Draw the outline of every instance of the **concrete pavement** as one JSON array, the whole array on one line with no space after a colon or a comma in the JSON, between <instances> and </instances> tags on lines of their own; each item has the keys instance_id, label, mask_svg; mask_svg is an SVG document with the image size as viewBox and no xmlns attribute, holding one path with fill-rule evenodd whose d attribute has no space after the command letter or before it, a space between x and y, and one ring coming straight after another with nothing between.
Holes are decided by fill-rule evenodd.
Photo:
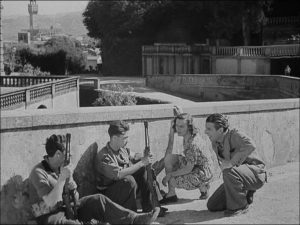
<instances>
[{"instance_id":1,"label":"concrete pavement","mask_svg":"<svg viewBox=\"0 0 300 225\"><path fill-rule=\"evenodd\" d=\"M208 212L206 205L207 200L197 200L200 194L198 190L192 191L188 191L176 189L179 200L176 204L165 205L169 210L166 216L162 218L158 218L154 224L299 224L299 162L294 162L286 165L275 167L268 170L268 182L259 190L255 193L253 204L249 206L249 211L245 214L233 217L224 217L222 212ZM216 180L212 185L210 193L212 194L217 187L221 184L221 180Z\"/></svg>"}]
</instances>

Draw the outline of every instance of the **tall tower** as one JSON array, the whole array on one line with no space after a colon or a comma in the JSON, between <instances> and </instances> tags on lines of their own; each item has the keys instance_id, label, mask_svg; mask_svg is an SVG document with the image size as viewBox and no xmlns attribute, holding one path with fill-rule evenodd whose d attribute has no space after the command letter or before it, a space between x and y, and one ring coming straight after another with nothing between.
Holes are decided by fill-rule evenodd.
<instances>
[{"instance_id":1,"label":"tall tower","mask_svg":"<svg viewBox=\"0 0 300 225\"><path fill-rule=\"evenodd\" d=\"M33 24L33 15L36 15L38 12L38 5L36 4L36 0L30 0L30 3L28 5L28 10L30 17L30 31L32 35L33 27L34 29Z\"/></svg>"},{"instance_id":2,"label":"tall tower","mask_svg":"<svg viewBox=\"0 0 300 225\"><path fill-rule=\"evenodd\" d=\"M2 11L3 7L2 4L2 0L0 0L0 75L4 75L4 67L3 52L4 51L3 47L2 32Z\"/></svg>"}]
</instances>

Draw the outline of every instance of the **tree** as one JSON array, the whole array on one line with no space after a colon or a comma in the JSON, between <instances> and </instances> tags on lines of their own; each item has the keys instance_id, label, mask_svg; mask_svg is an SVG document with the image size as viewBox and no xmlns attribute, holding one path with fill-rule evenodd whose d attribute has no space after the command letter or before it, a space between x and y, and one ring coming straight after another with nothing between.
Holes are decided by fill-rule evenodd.
<instances>
[{"instance_id":1,"label":"tree","mask_svg":"<svg viewBox=\"0 0 300 225\"><path fill-rule=\"evenodd\" d=\"M74 39L64 36L57 36L59 37L54 37L47 41L44 45L45 53L48 54L52 54L57 53L61 51L65 52L66 56L65 69L65 74L69 74L69 73L73 74L78 73L82 71L84 67L84 56L83 56L80 42Z\"/></svg>"},{"instance_id":2,"label":"tree","mask_svg":"<svg viewBox=\"0 0 300 225\"><path fill-rule=\"evenodd\" d=\"M167 42L204 43L207 37L213 40L224 39L233 44L242 44L249 45L251 34L260 32L261 25L264 17L263 9L270 1L206 1L173 1L169 0L153 1L99 1L91 0L88 4L83 14L84 19L84 23L87 28L89 36L101 39L103 51L104 72L112 71L114 74L123 73L131 74L130 65L139 65L138 61L141 55L141 46L147 44L153 44L153 42ZM134 71L135 73L140 74L140 71ZM119 52L121 48L123 52Z\"/></svg>"},{"instance_id":3,"label":"tree","mask_svg":"<svg viewBox=\"0 0 300 225\"><path fill-rule=\"evenodd\" d=\"M261 30L262 24L264 20L264 11L268 11L271 1L265 1L259 0L261 1L208 1L204 4L206 4L207 12L210 16L209 22L206 27L210 31L209 34L212 39L218 39L223 38L229 40L232 44L237 45L250 45L251 41L251 34L259 33ZM239 39L236 44L233 40L235 35L239 35L241 38L241 43L239 43Z\"/></svg>"}]
</instances>

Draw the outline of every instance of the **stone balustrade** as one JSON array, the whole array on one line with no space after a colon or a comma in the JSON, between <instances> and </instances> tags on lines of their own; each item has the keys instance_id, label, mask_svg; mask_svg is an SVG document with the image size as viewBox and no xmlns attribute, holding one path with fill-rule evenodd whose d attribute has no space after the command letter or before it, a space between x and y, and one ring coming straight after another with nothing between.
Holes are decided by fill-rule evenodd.
<instances>
[{"instance_id":1,"label":"stone balustrade","mask_svg":"<svg viewBox=\"0 0 300 225\"><path fill-rule=\"evenodd\" d=\"M290 17L270 17L266 19L266 25L282 25L291 24L289 25L299 24L300 22L300 17L298 16L292 16Z\"/></svg>"},{"instance_id":2,"label":"stone balustrade","mask_svg":"<svg viewBox=\"0 0 300 225\"><path fill-rule=\"evenodd\" d=\"M0 87L23 87L30 86L43 83L50 82L63 79L69 77L63 76L1 76L0 79Z\"/></svg>"},{"instance_id":3,"label":"stone balustrade","mask_svg":"<svg viewBox=\"0 0 300 225\"><path fill-rule=\"evenodd\" d=\"M299 43L294 45L283 45L261 46L250 46L228 47L216 47L216 51L215 55L220 56L235 56L256 57L270 57L291 56L300 56L300 47Z\"/></svg>"},{"instance_id":4,"label":"stone balustrade","mask_svg":"<svg viewBox=\"0 0 300 225\"><path fill-rule=\"evenodd\" d=\"M209 53L216 56L233 56L256 57L269 57L292 56L300 56L300 45L298 44L279 45L261 46L220 46L220 47L200 45L191 45L193 46L185 45L171 45L173 44L165 45L159 45L158 44L151 46L143 46L142 51L143 55L168 54L180 54L203 53Z\"/></svg>"},{"instance_id":5,"label":"stone balustrade","mask_svg":"<svg viewBox=\"0 0 300 225\"><path fill-rule=\"evenodd\" d=\"M189 46L185 44L175 45L177 44L156 44L152 46L143 46L142 48L143 53L150 53L175 54L183 54L187 53L187 54L191 53L191 46Z\"/></svg>"},{"instance_id":6,"label":"stone balustrade","mask_svg":"<svg viewBox=\"0 0 300 225\"><path fill-rule=\"evenodd\" d=\"M59 95L64 93L69 92L74 89L78 89L79 82L79 78L75 77L61 79L64 77L25 77L21 76L19 77L1 77L1 82L0 86L5 87L19 87L30 86L17 91L1 94L0 98L1 110L7 110L20 107L25 106L25 110L29 104L38 100L45 98L52 98L56 95Z\"/></svg>"}]
</instances>

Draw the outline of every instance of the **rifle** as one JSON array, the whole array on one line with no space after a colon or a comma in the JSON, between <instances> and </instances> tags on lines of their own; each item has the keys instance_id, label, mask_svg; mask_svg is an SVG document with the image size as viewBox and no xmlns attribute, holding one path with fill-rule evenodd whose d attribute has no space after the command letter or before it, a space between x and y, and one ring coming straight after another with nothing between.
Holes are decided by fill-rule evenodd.
<instances>
[{"instance_id":1,"label":"rifle","mask_svg":"<svg viewBox=\"0 0 300 225\"><path fill-rule=\"evenodd\" d=\"M155 174L151 164L149 164L146 166L147 174L147 181L151 194L152 205L153 209L156 207L160 207L160 204L159 201L164 198L162 198L160 191L158 187L158 183L157 183ZM148 156L150 153L150 144L148 130L148 122L146 121L144 122L145 132L145 145L144 156Z\"/></svg>"},{"instance_id":2,"label":"rifle","mask_svg":"<svg viewBox=\"0 0 300 225\"><path fill-rule=\"evenodd\" d=\"M76 190L70 190L69 187L68 188L70 178L67 178L67 179L64 186L63 197L63 201L66 206L66 218L69 219L76 219L77 217L77 212L78 200L76 196ZM65 155L64 166L65 166L69 165L71 160L70 157L71 157L70 150L70 145L71 135L72 134L68 133L66 135L66 151Z\"/></svg>"}]
</instances>

